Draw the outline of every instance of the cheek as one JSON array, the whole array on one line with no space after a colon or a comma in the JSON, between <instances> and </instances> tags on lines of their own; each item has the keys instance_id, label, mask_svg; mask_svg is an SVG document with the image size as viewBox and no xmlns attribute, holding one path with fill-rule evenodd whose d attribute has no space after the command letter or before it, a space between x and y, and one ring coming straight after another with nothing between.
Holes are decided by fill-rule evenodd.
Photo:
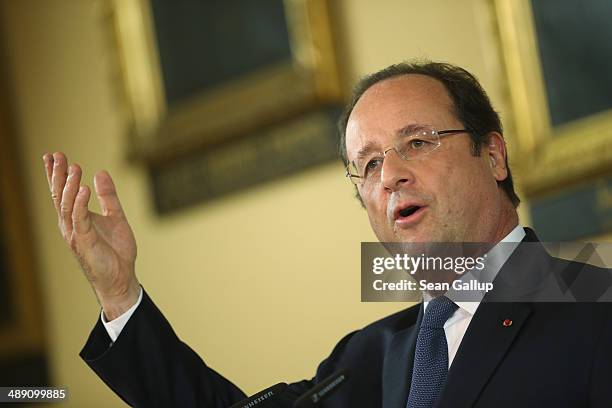
<instances>
[{"instance_id":1,"label":"cheek","mask_svg":"<svg viewBox=\"0 0 612 408\"><path fill-rule=\"evenodd\" d=\"M368 210L368 216L373 227L382 228L387 224L386 207L384 208L379 206L371 207L371 210Z\"/></svg>"},{"instance_id":2,"label":"cheek","mask_svg":"<svg viewBox=\"0 0 612 408\"><path fill-rule=\"evenodd\" d=\"M478 162L473 162L474 166L466 167L466 161L462 163L448 163L444 167L443 177L439 178L438 200L442 216L446 219L453 219L462 218L468 221L473 221L473 214L478 214L479 210L487 199L491 197L488 191L491 187L491 180L483 174ZM471 156L464 160L475 160Z\"/></svg>"},{"instance_id":3,"label":"cheek","mask_svg":"<svg viewBox=\"0 0 612 408\"><path fill-rule=\"evenodd\" d=\"M381 213L379 201L375 199L369 198L371 199L364 199L363 202L365 206L365 208L369 218L372 220L376 219L376 218L380 217L380 211Z\"/></svg>"},{"instance_id":4,"label":"cheek","mask_svg":"<svg viewBox=\"0 0 612 408\"><path fill-rule=\"evenodd\" d=\"M465 202L468 197L467 191L469 190L466 179L458 170L458 164L450 162L445 162L440 170L437 182L438 186L437 200L442 214L445 218L454 216L461 213L462 207L460 204Z\"/></svg>"},{"instance_id":5,"label":"cheek","mask_svg":"<svg viewBox=\"0 0 612 408\"><path fill-rule=\"evenodd\" d=\"M466 213L472 215L472 218L483 217L487 215L483 210L490 208L495 204L490 201L497 199L497 185L496 181L490 172L488 168L483 168L480 166L475 166L474 171L470 174L465 182L465 187L464 198L468 204L465 209Z\"/></svg>"},{"instance_id":6,"label":"cheek","mask_svg":"<svg viewBox=\"0 0 612 408\"><path fill-rule=\"evenodd\" d=\"M387 203L384 199L380 198L377 200L369 200L365 202L366 210L371 226L377 236L381 241L390 239L388 237L383 236L388 230L388 223L386 211L387 209L386 205Z\"/></svg>"}]
</instances>

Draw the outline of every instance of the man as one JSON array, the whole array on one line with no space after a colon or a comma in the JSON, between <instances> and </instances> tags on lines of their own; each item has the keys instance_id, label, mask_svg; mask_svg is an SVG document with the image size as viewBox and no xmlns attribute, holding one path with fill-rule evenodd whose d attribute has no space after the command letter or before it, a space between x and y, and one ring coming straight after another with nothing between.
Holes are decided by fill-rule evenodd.
<instances>
[{"instance_id":1,"label":"man","mask_svg":"<svg viewBox=\"0 0 612 408\"><path fill-rule=\"evenodd\" d=\"M321 364L314 379L292 384L284 394L285 406L339 368L350 369L350 379L322 404L331 407L545 407L612 407L612 309L605 303L459 302L425 293L426 302L395 314L345 336ZM528 241L537 242L534 232L519 226L516 210L519 200L514 191L500 122L484 91L473 76L457 66L435 63L409 63L392 66L365 78L355 89L354 97L340 122L343 159L376 235L381 242L515 242L512 253L507 254L494 282L531 282L537 277L567 270L568 263L548 256L543 250L531 259L524 249ZM80 355L126 403L137 406L226 407L240 400L245 395L227 380L206 366L192 350L177 338L167 321L140 287L134 271L136 245L109 174L97 173L94 182L103 215L93 214L87 208L91 190L80 185L81 169L75 164L69 166L63 153L45 154L44 161L63 236L73 249L102 306L102 315Z\"/></svg>"}]
</instances>

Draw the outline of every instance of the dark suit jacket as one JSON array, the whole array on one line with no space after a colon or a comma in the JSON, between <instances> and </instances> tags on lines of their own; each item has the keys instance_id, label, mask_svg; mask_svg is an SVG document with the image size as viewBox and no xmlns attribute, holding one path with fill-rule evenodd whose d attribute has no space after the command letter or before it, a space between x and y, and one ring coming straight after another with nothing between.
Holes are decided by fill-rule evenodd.
<instances>
[{"instance_id":1,"label":"dark suit jacket","mask_svg":"<svg viewBox=\"0 0 612 408\"><path fill-rule=\"evenodd\" d=\"M612 408L612 308L610 303L577 302L569 303L532 302L531 296L526 302L482 302L478 308L462 341L449 371L445 388L438 403L438 407L605 407ZM87 363L127 404L142 407L226 407L246 397L237 387L210 368L185 344L181 342L161 313L145 292L142 302L113 346L102 324L99 320L80 355ZM409 391L415 346L423 309L421 304L394 314L347 335L336 346L329 357L321 363L313 379L292 384L284 399L291 401L339 368L349 368L350 374L348 382L325 401L325 407L368 407L405 408ZM522 253L520 244L498 275L500 282L528 282L525 293L533 294L539 280L533 276L556 277L570 289L585 265L552 258L542 250L535 258ZM610 287L608 270L595 270L603 286ZM525 241L538 241L534 233L528 229ZM502 325L503 319L512 319L513 325Z\"/></svg>"}]
</instances>

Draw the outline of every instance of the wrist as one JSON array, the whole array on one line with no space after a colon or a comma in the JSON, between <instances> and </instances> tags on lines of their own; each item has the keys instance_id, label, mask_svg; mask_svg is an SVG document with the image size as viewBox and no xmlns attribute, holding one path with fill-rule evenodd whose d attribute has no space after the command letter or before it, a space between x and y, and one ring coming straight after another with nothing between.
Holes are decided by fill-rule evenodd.
<instances>
[{"instance_id":1,"label":"wrist","mask_svg":"<svg viewBox=\"0 0 612 408\"><path fill-rule=\"evenodd\" d=\"M140 293L141 288L139 282L135 280L127 286L129 287L121 293L109 295L108 294L104 295L97 293L99 301L103 311L106 321L110 322L123 314L137 303Z\"/></svg>"}]
</instances>

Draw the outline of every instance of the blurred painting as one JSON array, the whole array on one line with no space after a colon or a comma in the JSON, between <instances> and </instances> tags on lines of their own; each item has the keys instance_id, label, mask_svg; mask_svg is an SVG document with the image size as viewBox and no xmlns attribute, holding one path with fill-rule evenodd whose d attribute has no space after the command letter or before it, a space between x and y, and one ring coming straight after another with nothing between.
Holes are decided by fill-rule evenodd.
<instances>
[{"instance_id":1,"label":"blurred painting","mask_svg":"<svg viewBox=\"0 0 612 408\"><path fill-rule=\"evenodd\" d=\"M612 109L612 68L612 26L608 23L612 12L612 3L608 0L585 0L578 2L564 2L545 0L531 0L535 29L552 128L557 128L569 123Z\"/></svg>"},{"instance_id":2,"label":"blurred painting","mask_svg":"<svg viewBox=\"0 0 612 408\"><path fill-rule=\"evenodd\" d=\"M335 130L334 123L343 95L339 80L330 19L328 0L180 0L171 2L162 0L116 0L111 2L121 76L130 116L128 125L129 157L147 166L151 176L155 206L160 213L214 198L336 159Z\"/></svg>"},{"instance_id":3,"label":"blurred painting","mask_svg":"<svg viewBox=\"0 0 612 408\"><path fill-rule=\"evenodd\" d=\"M292 57L288 30L283 1L277 0L181 1L151 0L152 14L156 41L158 50L166 102L170 107L188 100L197 94L275 64L290 62Z\"/></svg>"},{"instance_id":4,"label":"blurred painting","mask_svg":"<svg viewBox=\"0 0 612 408\"><path fill-rule=\"evenodd\" d=\"M594 237L611 230L612 209L602 197L608 195L612 172L612 79L608 74L612 69L612 29L607 20L612 13L612 3L606 0L583 0L575 2L563 2L547 0L494 0L503 56L508 79L508 88L513 110L520 165L517 179L531 204L534 224L544 239L570 239ZM572 221L562 227L551 214L563 214Z\"/></svg>"}]
</instances>

